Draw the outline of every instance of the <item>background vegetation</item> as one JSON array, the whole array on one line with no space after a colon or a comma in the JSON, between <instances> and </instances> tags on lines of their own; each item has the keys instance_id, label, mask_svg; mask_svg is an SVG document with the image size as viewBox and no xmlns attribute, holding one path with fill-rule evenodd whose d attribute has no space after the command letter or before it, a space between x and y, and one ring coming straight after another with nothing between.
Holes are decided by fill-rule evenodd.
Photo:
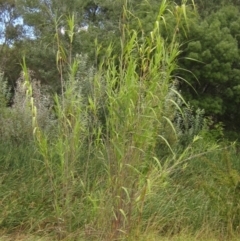
<instances>
[{"instance_id":1,"label":"background vegetation","mask_svg":"<svg viewBox=\"0 0 240 241\"><path fill-rule=\"evenodd\" d=\"M223 1L218 5L213 1L186 2L154 1L98 1L63 1L21 1L0 1L2 39L0 61L1 71L0 82L0 232L4 240L18 239L27 240L211 240L236 240L239 235L240 214L239 195L240 175L238 135L239 96L238 59L239 2L235 1Z\"/></svg>"}]
</instances>

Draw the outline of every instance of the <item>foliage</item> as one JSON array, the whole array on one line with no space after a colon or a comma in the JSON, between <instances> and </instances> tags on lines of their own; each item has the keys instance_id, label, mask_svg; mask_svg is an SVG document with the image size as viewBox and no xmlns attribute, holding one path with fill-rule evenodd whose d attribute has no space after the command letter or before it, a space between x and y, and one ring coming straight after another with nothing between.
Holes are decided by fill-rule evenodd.
<instances>
[{"instance_id":1,"label":"foliage","mask_svg":"<svg viewBox=\"0 0 240 241\"><path fill-rule=\"evenodd\" d=\"M4 80L4 74L2 73L0 73L0 107L1 109L7 106L9 101L10 101L10 90L6 80Z\"/></svg>"},{"instance_id":2,"label":"foliage","mask_svg":"<svg viewBox=\"0 0 240 241\"><path fill-rule=\"evenodd\" d=\"M216 121L223 121L227 129L236 128L237 126L236 120L239 118L238 115L239 95L238 91L239 83L239 53L238 46L239 46L237 33L239 24L238 9L231 6L221 7L220 11L214 12L199 23L197 19L191 24L188 36L189 42L185 43L184 49L180 63L183 68L188 70L191 72L185 72L184 77L191 85L183 83L182 88L184 95L190 102L194 106L205 110L206 114L211 117Z\"/></svg>"},{"instance_id":3,"label":"foliage","mask_svg":"<svg viewBox=\"0 0 240 241\"><path fill-rule=\"evenodd\" d=\"M15 1L11 0L6 0L8 1L0 1L0 21L1 25L0 38L3 45L9 44L13 44L14 42L15 41L20 39L23 35L23 28L18 22L19 14L15 6Z\"/></svg>"},{"instance_id":4,"label":"foliage","mask_svg":"<svg viewBox=\"0 0 240 241\"><path fill-rule=\"evenodd\" d=\"M33 32L39 43L46 47L47 44L49 48L54 48L55 44L48 45L52 42L54 34L56 33L55 28L57 28L62 40L65 42L64 48L68 49L68 41L67 28L68 23L65 17L72 13L75 15L73 17L75 22L74 26L74 40L72 44L72 49L74 54L87 53L91 58L93 64L95 61L95 39L97 38L99 43L106 47L113 40L120 36L119 31L119 20L121 16L123 1L115 1L114 5L111 1L100 1L96 3L92 1L79 1L73 0L67 3L64 1L32 1L22 0L18 2L18 9L22 14L25 24L33 29ZM61 34L61 30L65 32L65 34Z\"/></svg>"},{"instance_id":5,"label":"foliage","mask_svg":"<svg viewBox=\"0 0 240 241\"><path fill-rule=\"evenodd\" d=\"M0 79L1 81L1 94L0 92L1 100L1 119L0 117L1 124L0 131L1 135L0 139L5 141L14 144L12 145L18 144L29 139L32 140L32 117L31 110L27 104L28 100L26 96L26 88L23 84L23 75L18 79L17 84L13 97L11 97L10 90L8 86L6 81L3 80L3 74ZM33 78L35 73L31 72L31 80L33 88L33 95L35 98L35 103L38 109L38 114L37 118L40 124L40 127L45 131L49 132L52 127L54 121L51 112L51 99L45 89L41 87L40 82ZM10 96L12 100L12 107L9 106Z\"/></svg>"}]
</instances>

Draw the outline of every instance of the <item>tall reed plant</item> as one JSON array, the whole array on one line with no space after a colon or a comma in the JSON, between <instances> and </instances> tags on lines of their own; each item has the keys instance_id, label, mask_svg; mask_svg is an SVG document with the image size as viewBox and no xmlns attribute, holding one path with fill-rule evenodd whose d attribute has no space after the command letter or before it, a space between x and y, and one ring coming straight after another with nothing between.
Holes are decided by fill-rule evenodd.
<instances>
[{"instance_id":1,"label":"tall reed plant","mask_svg":"<svg viewBox=\"0 0 240 241\"><path fill-rule=\"evenodd\" d=\"M105 234L109 233L108 239L114 240L127 235L138 235L152 225L154 221L154 210L147 220L144 220L143 215L147 200L168 184L168 178L170 174L176 168L192 158L192 152L191 143L185 150L180 153L175 152L163 131L163 125L167 123L171 132L175 133L177 142L177 133L173 121L172 116L166 103L173 105L181 112L181 107L170 97L172 92L182 98L173 86L174 77L173 73L177 66L176 61L179 54L179 45L175 39L169 44L161 37L160 21L164 21L164 14L168 7L167 2L163 1L160 7L159 14L152 31L148 37L143 38L134 30L125 28L124 40L122 44L121 54L118 59L112 55L113 46L109 46L104 59L98 70L103 77L106 88L105 131L101 133L102 149L100 153L105 165L105 169L107 176L107 188L104 194L106 198L100 207L101 212L106 213L99 218L99 224ZM170 150L170 154L160 160L157 153L166 150L158 150L159 139L164 142L161 148ZM186 15L185 4L177 8L183 21ZM93 111L99 107L94 96L89 98ZM98 86L99 77L95 77L95 86ZM199 138L194 138L194 143ZM108 229L103 229L102 224ZM107 219L104 217L112 217Z\"/></svg>"},{"instance_id":2,"label":"tall reed plant","mask_svg":"<svg viewBox=\"0 0 240 241\"><path fill-rule=\"evenodd\" d=\"M124 27L124 37L121 41L121 54L117 57L112 55L114 46L110 45L106 51L104 58L93 75L89 76L89 90L86 94L78 74L81 64L81 58L72 58L71 47L68 55L71 59L67 61L64 47L57 36L57 65L61 78L62 91L61 96L55 95L55 104L54 109L56 120L53 136L49 137L42 130L37 120L37 108L31 95L32 89L25 62L23 68L32 113L34 138L38 148L51 192L52 214L54 218L54 228L61 239L71 232L76 232L79 236L78 230L84 230L85 239L95 236L99 240L115 240L131 238L138 239L140 235L154 227L163 225L160 220L155 218L157 212L157 204L153 210L148 208L152 200L156 200L156 194L163 193L170 184L171 175L177 168L186 166L187 162L201 153L195 155L193 145L200 138L194 137L192 142L180 153L175 150L169 140L165 130L166 124L177 142L178 138L172 115L169 111L168 103L181 113L181 108L172 96L177 95L184 101L181 96L173 86L174 77L173 73L177 66L177 61L180 51L175 35L169 45L161 35L161 21L165 23L164 15L169 9L168 1L163 0L160 6L157 19L149 36L141 36L134 30ZM67 17L69 41L71 46L74 35L74 17ZM178 14L177 25L186 20L186 7L184 3L177 8ZM63 59L68 68L68 79L63 79ZM168 149L168 155L158 155ZM131 14L124 8L124 15ZM159 146L160 141L164 144Z\"/></svg>"}]
</instances>

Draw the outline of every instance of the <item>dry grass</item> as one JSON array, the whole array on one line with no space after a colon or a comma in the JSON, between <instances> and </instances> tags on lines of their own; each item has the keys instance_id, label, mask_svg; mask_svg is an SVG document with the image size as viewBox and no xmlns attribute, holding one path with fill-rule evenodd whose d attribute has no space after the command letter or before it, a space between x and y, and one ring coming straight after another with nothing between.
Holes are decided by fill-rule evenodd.
<instances>
[{"instance_id":1,"label":"dry grass","mask_svg":"<svg viewBox=\"0 0 240 241\"><path fill-rule=\"evenodd\" d=\"M48 241L52 240L52 239L44 237L40 237L31 235L27 235L18 233L11 235L2 235L4 236L0 237L0 241Z\"/></svg>"},{"instance_id":2,"label":"dry grass","mask_svg":"<svg viewBox=\"0 0 240 241\"><path fill-rule=\"evenodd\" d=\"M130 241L240 241L240 238L231 238L227 239L218 237L216 237L209 235L204 235L201 237L197 236L199 235L194 236L186 234L177 235L172 237L169 237L157 236L153 234L147 234L138 238L133 238L125 239L123 240ZM16 234L6 235L1 235L0 240L1 241L53 241L56 240L52 237L43 237L32 235L23 234L19 233L14 233ZM74 238L70 235L64 239L62 240L66 241L70 241L72 240L79 241L87 241L87 239L74 237ZM93 241L98 241L103 239L94 239L96 240L90 239ZM103 240L106 241L111 241L109 240Z\"/></svg>"}]
</instances>

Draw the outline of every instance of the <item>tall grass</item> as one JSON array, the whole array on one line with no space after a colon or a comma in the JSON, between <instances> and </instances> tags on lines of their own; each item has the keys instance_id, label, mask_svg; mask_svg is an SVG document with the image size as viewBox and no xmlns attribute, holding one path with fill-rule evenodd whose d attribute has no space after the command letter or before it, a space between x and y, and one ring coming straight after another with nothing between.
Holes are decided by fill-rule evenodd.
<instances>
[{"instance_id":1,"label":"tall grass","mask_svg":"<svg viewBox=\"0 0 240 241\"><path fill-rule=\"evenodd\" d=\"M226 155L221 155L215 142L207 138L206 129L198 133L200 113L195 118L186 114L182 107L187 105L176 89L173 73L177 66L176 61L179 54L179 45L174 37L169 45L161 36L160 21L164 21L164 15L168 8L168 2L162 1L157 20L150 35L143 39L137 32L125 26L125 37L121 44L121 56L113 56L113 46L109 46L102 61L97 69L92 68L86 73L80 73L85 66L84 57L79 55L72 59L71 48L64 62L68 67L68 74L66 79L59 53L68 53L58 37L57 39L58 48L57 63L61 78L61 95L54 95L53 116L50 135L41 123L40 108L33 92L33 83L25 62L23 62L23 71L24 85L27 90L26 105L32 116L31 138L16 149L4 144L0 145L3 151L0 160L3 167L1 171L1 203L0 226L8 230L37 233L41 235L52 234L56 239L73 240L140 240L144 237L153 237L160 235L173 235L186 232L208 233L215 231L220 237L224 231L232 235L237 229L239 220L235 215L234 208L238 211L236 190L239 182L238 168L232 166L232 162L237 165L235 157L230 156L235 150L224 149ZM66 21L69 27L68 31L70 46L74 35L74 17L68 17ZM178 16L183 22L186 17L185 5L178 6ZM176 113L181 116L185 126L181 133L181 126L176 120ZM221 207L227 202L226 193L233 197L227 209ZM194 127L194 133L188 129L188 117ZM188 130L191 135L186 142ZM177 100L181 99L181 106ZM224 169L225 162L228 168Z\"/></svg>"}]
</instances>

